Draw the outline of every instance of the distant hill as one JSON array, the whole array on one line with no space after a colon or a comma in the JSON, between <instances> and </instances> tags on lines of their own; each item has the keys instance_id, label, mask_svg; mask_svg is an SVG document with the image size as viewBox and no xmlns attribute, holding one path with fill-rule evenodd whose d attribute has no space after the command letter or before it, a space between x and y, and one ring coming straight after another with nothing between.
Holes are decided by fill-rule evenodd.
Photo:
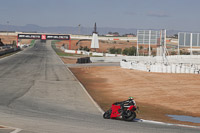
<instances>
[{"instance_id":1,"label":"distant hill","mask_svg":"<svg viewBox=\"0 0 200 133\"><path fill-rule=\"evenodd\" d=\"M29 32L40 32L55 33L72 34L76 34L91 35L93 31L93 28L91 27L82 27L81 26L80 31L78 26L76 27L65 26L49 27L44 27L32 24L28 24L24 26L5 25L4 25L0 24L0 31L12 31ZM137 29L133 28L128 29L124 28L119 28L101 27L97 27L97 30L100 35L104 35L108 33L109 32L117 32L121 35L130 33L137 34ZM172 35L176 34L181 31L175 30L167 30L167 35Z\"/></svg>"}]
</instances>

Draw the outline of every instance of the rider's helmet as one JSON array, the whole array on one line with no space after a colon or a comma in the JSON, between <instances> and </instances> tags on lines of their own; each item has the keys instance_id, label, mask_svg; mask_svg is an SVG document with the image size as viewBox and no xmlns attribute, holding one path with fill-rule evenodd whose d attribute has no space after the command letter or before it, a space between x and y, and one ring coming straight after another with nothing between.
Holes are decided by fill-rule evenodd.
<instances>
[{"instance_id":1,"label":"rider's helmet","mask_svg":"<svg viewBox=\"0 0 200 133\"><path fill-rule=\"evenodd\" d=\"M134 100L134 98L130 96L129 99L130 100Z\"/></svg>"}]
</instances>

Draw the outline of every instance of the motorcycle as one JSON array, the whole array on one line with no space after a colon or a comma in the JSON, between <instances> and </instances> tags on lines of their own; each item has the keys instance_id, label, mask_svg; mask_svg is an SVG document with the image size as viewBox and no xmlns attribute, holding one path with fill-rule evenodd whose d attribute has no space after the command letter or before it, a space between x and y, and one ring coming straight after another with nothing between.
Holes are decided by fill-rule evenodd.
<instances>
[{"instance_id":1,"label":"motorcycle","mask_svg":"<svg viewBox=\"0 0 200 133\"><path fill-rule=\"evenodd\" d=\"M122 110L120 105L116 105L112 104L111 108L103 114L103 118L106 119L113 119L122 117L123 120L128 121L134 121L132 120L136 118L136 110L139 108L133 105L129 106L124 106L123 110Z\"/></svg>"}]
</instances>

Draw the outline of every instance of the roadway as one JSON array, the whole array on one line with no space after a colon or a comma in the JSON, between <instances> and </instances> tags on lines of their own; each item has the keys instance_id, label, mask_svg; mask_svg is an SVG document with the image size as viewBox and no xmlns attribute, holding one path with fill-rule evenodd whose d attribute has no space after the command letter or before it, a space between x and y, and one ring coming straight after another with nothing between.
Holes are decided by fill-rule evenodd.
<instances>
[{"instance_id":1,"label":"roadway","mask_svg":"<svg viewBox=\"0 0 200 133\"><path fill-rule=\"evenodd\" d=\"M11 127L16 127L15 133L61 133L65 132L74 133L88 133L92 132L99 133L127 133L131 132L140 133L189 133L199 133L200 130L195 128L189 128L177 126L173 126L141 122L128 122L117 120L106 120L102 118L102 113L97 108L85 92L77 80L57 56L51 47L50 42L44 43L37 41L35 45L31 48L29 48L15 55L0 60L0 125L5 125ZM0 133L6 133L14 131L10 129L0 129Z\"/></svg>"}]
</instances>

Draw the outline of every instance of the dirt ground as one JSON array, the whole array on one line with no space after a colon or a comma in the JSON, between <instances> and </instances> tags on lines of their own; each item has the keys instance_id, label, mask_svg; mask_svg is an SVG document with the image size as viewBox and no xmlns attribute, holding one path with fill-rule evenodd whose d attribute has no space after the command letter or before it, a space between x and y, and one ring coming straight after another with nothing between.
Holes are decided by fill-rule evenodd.
<instances>
[{"instance_id":1,"label":"dirt ground","mask_svg":"<svg viewBox=\"0 0 200 133\"><path fill-rule=\"evenodd\" d=\"M171 119L165 115L179 115L196 116L200 117L200 93L199 89L200 83L200 75L184 74L171 74L151 73L134 70L125 69L118 67L109 66L105 67L86 67L70 68L70 69L85 87L94 99L101 107L103 110L107 110L113 102L126 100L129 96L133 96L139 107L140 111L137 117L143 119L161 121L165 122L191 125L200 126L200 124L198 124L187 122L182 122Z\"/></svg>"},{"instance_id":2,"label":"dirt ground","mask_svg":"<svg viewBox=\"0 0 200 133\"><path fill-rule=\"evenodd\" d=\"M5 44L12 44L14 40L16 43L17 41L17 36L11 35L6 36L8 35L0 35L0 37L1 41ZM32 40L30 39L23 39L19 40L21 44L30 44Z\"/></svg>"},{"instance_id":3,"label":"dirt ground","mask_svg":"<svg viewBox=\"0 0 200 133\"><path fill-rule=\"evenodd\" d=\"M78 56L77 58L71 58L61 57L62 61L66 64L76 64Z\"/></svg>"},{"instance_id":4,"label":"dirt ground","mask_svg":"<svg viewBox=\"0 0 200 133\"><path fill-rule=\"evenodd\" d=\"M109 52L109 49L112 48L119 48L123 50L126 48L129 48L135 46L133 47L137 47L137 42L135 41L127 41L113 40L115 41L111 40L99 40L99 46L100 48L95 50L97 51L95 52ZM83 47L87 46L89 49L91 45L91 41L80 41L78 44L76 43L80 40L71 40L71 49L74 50L78 50L78 47L79 49L81 45ZM150 46L146 45L142 45L140 43L139 48L139 53L142 54L148 55L148 47ZM56 42L56 46L59 47L60 47L64 44L67 49L67 45L69 45L69 41L65 41L67 40L64 41ZM152 49L152 54L156 54L156 51L157 45L151 45ZM91 51L95 51L94 49L91 49ZM169 45L168 48L170 48ZM142 46L142 48L140 47Z\"/></svg>"},{"instance_id":5,"label":"dirt ground","mask_svg":"<svg viewBox=\"0 0 200 133\"><path fill-rule=\"evenodd\" d=\"M123 49L128 48L134 46L136 46L136 42L118 41L120 40L112 41L107 41L99 40L99 44L100 48L95 51L98 52L108 52L108 49L111 48L119 48ZM83 47L87 46L89 49L91 45L91 41L82 41L78 43L78 45L75 44L80 40L71 40L71 49L76 50L81 46ZM69 45L69 41L59 41L61 42L56 42L57 46L62 46L63 44L68 45Z\"/></svg>"}]
</instances>

